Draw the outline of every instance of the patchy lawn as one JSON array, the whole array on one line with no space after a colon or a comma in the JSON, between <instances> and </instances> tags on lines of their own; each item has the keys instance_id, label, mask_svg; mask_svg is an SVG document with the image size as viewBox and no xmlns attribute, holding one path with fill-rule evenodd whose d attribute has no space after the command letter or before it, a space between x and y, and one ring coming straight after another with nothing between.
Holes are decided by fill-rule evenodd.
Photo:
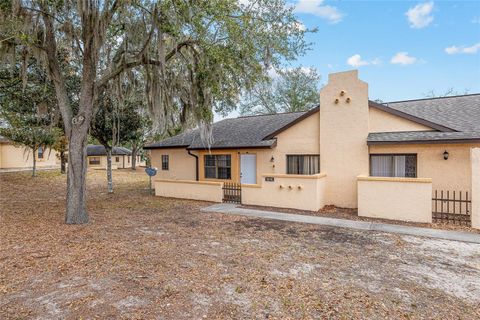
<instances>
[{"instance_id":1,"label":"patchy lawn","mask_svg":"<svg viewBox=\"0 0 480 320\"><path fill-rule=\"evenodd\" d=\"M125 170L114 171L115 195L106 194L105 171L91 171L88 177L90 224L82 226L64 226L65 177L53 172L40 172L38 178L31 179L28 172L0 174L0 318L15 319L33 318L52 319L100 318L157 319L252 319L319 318L348 319L426 319L478 319L480 315L480 245L377 233L204 213L198 210L207 203L160 198L147 195L148 180L142 170L135 173Z\"/></svg>"}]
</instances>

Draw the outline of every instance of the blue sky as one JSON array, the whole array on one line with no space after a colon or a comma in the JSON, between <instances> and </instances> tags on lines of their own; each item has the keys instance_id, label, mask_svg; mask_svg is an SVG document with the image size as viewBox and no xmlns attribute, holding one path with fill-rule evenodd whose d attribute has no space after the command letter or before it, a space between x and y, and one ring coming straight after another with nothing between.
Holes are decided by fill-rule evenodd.
<instances>
[{"instance_id":1,"label":"blue sky","mask_svg":"<svg viewBox=\"0 0 480 320\"><path fill-rule=\"evenodd\" d=\"M432 91L438 96L452 88L460 94L469 93L480 93L480 1L370 1L352 0L348 1L334 0L288 0L295 8L295 12L300 22L309 29L318 28L317 33L307 33L306 39L313 44L306 55L291 63L292 66L315 67L321 76L321 85L325 84L330 73L354 69L359 69L360 78L369 84L369 95L371 99L380 99L384 102L424 98ZM228 117L238 116L238 111L234 111ZM224 117L215 115L215 121ZM238 0L245 3L251 0Z\"/></svg>"},{"instance_id":2,"label":"blue sky","mask_svg":"<svg viewBox=\"0 0 480 320\"><path fill-rule=\"evenodd\" d=\"M307 34L307 40L313 43L312 50L292 64L316 67L322 77L322 83L326 82L328 73L352 69L359 69L360 77L369 84L370 98L387 101L422 98L432 89L439 95L451 87L463 94L466 89L471 93L480 92L480 1L354 1L300 0L294 2L299 20L308 28L318 28L318 33Z\"/></svg>"}]
</instances>

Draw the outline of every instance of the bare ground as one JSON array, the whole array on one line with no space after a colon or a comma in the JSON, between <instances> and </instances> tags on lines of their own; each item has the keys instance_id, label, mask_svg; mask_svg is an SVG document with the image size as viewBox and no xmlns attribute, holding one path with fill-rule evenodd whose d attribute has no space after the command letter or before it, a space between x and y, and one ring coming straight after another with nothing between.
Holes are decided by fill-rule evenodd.
<instances>
[{"instance_id":1,"label":"bare ground","mask_svg":"<svg viewBox=\"0 0 480 320\"><path fill-rule=\"evenodd\" d=\"M199 212L207 203L160 198L147 195L147 179L142 171L135 173L120 170L114 172L115 194L106 194L105 171L90 172L88 177L90 224L82 226L68 226L64 224L65 177L53 172L41 172L39 177L32 179L28 173L0 174L0 319L114 319L296 319L300 318L341 319L478 319L480 315L480 245L291 223Z\"/></svg>"}]
</instances>

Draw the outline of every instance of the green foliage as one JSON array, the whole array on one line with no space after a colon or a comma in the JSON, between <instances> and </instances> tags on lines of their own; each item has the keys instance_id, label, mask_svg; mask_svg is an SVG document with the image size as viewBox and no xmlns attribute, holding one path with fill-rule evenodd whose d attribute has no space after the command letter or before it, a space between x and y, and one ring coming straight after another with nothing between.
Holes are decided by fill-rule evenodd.
<instances>
[{"instance_id":1,"label":"green foliage","mask_svg":"<svg viewBox=\"0 0 480 320\"><path fill-rule=\"evenodd\" d=\"M52 88L43 70L37 66L33 60L29 60L25 73L28 81L24 82L21 75L21 66L16 64L13 68L0 68L0 117L7 125L0 129L0 135L4 136L18 145L22 145L35 151L40 147L45 148L54 144L59 134L54 125L58 118L55 116L57 113L55 96Z\"/></svg>"},{"instance_id":2,"label":"green foliage","mask_svg":"<svg viewBox=\"0 0 480 320\"><path fill-rule=\"evenodd\" d=\"M272 114L280 112L291 112L306 111L319 104L319 90L318 85L320 78L315 69L307 69L299 67L291 69L281 70L276 74L270 78L256 85L251 91L247 92L241 104L240 112L242 115L251 114Z\"/></svg>"},{"instance_id":3,"label":"green foliage","mask_svg":"<svg viewBox=\"0 0 480 320\"><path fill-rule=\"evenodd\" d=\"M98 110L91 124L91 128L90 133L96 140L107 148L111 148L116 145L123 145L135 141L141 140L145 134L144 131L148 125L148 119L141 115L140 105L136 105L137 100L129 100L123 105L119 103L116 99L105 93L98 100L99 103Z\"/></svg>"},{"instance_id":4,"label":"green foliage","mask_svg":"<svg viewBox=\"0 0 480 320\"><path fill-rule=\"evenodd\" d=\"M54 29L57 61L60 66L62 79L53 72L51 76L54 81L65 82L65 88L60 84L56 85L57 95L62 91L68 92L70 105L64 106L70 110L62 111L68 135L70 118L79 112L79 89L89 84L80 82L85 68L83 56L87 37L92 36L93 41L94 59L99 59L95 86L99 97L107 91L123 105L125 101L120 92L127 88L134 90L142 89L145 93L144 103L148 106L155 128L160 135L169 135L173 130L213 122L213 111L225 114L238 107L242 92L252 90L259 83L264 82L270 68L279 69L284 62L293 60L307 50L309 45L304 39L304 33L313 31L301 27L293 12L293 6L287 4L285 0L259 0L246 2L233 0L187 1L171 0L107 1L101 2L89 9L78 7L75 1L25 1L19 5L12 6L8 1L3 4L7 9L1 14L0 53L4 59L12 52L11 47L17 47L17 57L24 61L34 56L46 70L50 70L47 55L52 55L51 46L45 43L46 21L50 20ZM93 19L95 10L104 14L94 29L88 30L84 27ZM105 15L111 9L112 16Z\"/></svg>"}]
</instances>

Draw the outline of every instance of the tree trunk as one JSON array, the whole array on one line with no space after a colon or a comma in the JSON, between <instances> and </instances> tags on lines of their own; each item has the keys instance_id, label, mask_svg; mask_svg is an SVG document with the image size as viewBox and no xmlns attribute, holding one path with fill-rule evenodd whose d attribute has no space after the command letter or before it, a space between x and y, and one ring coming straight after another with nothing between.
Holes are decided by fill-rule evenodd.
<instances>
[{"instance_id":1,"label":"tree trunk","mask_svg":"<svg viewBox=\"0 0 480 320\"><path fill-rule=\"evenodd\" d=\"M111 148L106 147L107 159L107 169L106 167L107 175L108 193L113 193L113 189L112 172L112 152Z\"/></svg>"},{"instance_id":2,"label":"tree trunk","mask_svg":"<svg viewBox=\"0 0 480 320\"><path fill-rule=\"evenodd\" d=\"M34 148L32 148L33 165L32 168L32 177L35 177L36 175L36 151L38 151Z\"/></svg>"},{"instance_id":3,"label":"tree trunk","mask_svg":"<svg viewBox=\"0 0 480 320\"><path fill-rule=\"evenodd\" d=\"M132 170L136 170L136 161L138 149L135 143L132 147L132 164L131 168Z\"/></svg>"},{"instance_id":4,"label":"tree trunk","mask_svg":"<svg viewBox=\"0 0 480 320\"><path fill-rule=\"evenodd\" d=\"M60 152L61 169L61 174L65 174L66 172L66 159L65 152L61 151L63 152Z\"/></svg>"},{"instance_id":5,"label":"tree trunk","mask_svg":"<svg viewBox=\"0 0 480 320\"><path fill-rule=\"evenodd\" d=\"M69 141L69 156L67 176L67 196L66 219L66 224L79 224L88 223L88 214L86 206L86 177L87 165L86 154L87 130L84 130L80 127L74 126Z\"/></svg>"}]
</instances>

